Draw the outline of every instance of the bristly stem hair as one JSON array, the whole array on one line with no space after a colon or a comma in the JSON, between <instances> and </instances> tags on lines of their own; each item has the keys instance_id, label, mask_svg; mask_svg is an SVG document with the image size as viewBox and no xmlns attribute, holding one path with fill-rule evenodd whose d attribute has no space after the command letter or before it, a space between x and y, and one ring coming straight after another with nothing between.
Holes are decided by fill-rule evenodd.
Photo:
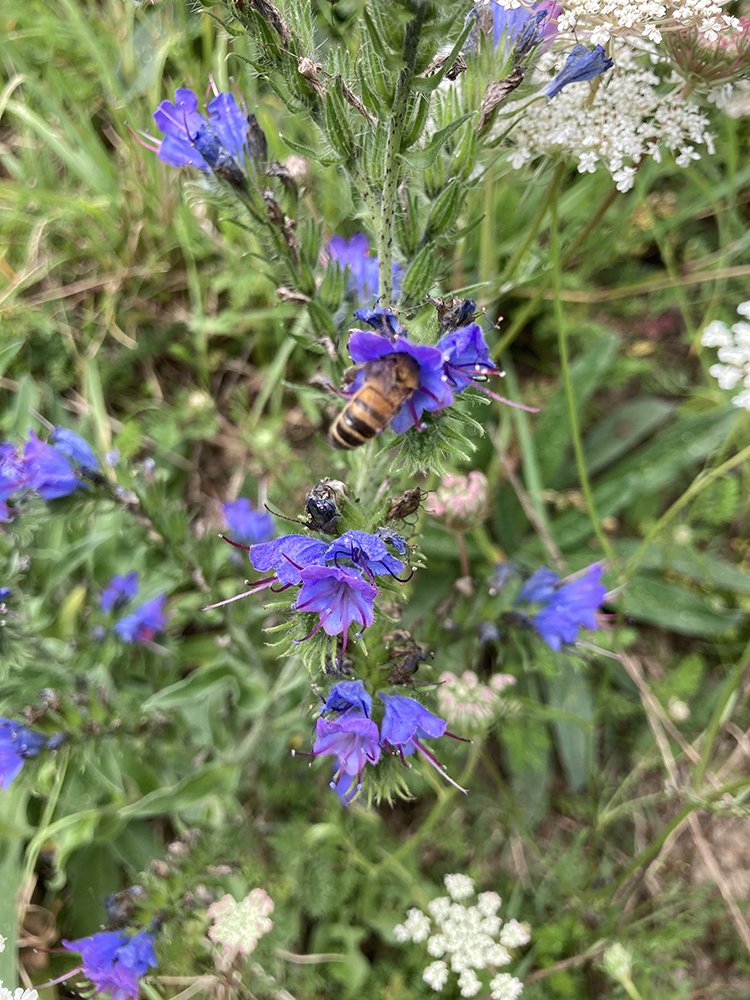
<instances>
[{"instance_id":1,"label":"bristly stem hair","mask_svg":"<svg viewBox=\"0 0 750 1000\"><path fill-rule=\"evenodd\" d=\"M379 265L379 286L380 304L390 307L393 297L392 263L393 259L393 230L397 192L401 167L399 161L402 139L408 110L410 90L415 71L419 41L426 14L426 3L417 0L412 6L414 16L405 27L403 50L403 65L397 80L385 154L383 194L379 219L375 220L376 224Z\"/></svg>"}]
</instances>

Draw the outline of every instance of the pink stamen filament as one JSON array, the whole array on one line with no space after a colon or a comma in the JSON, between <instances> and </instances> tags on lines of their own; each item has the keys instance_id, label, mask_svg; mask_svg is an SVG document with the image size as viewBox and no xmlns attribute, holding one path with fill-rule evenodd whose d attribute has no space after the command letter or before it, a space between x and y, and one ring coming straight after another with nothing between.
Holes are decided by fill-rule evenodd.
<instances>
[{"instance_id":1,"label":"pink stamen filament","mask_svg":"<svg viewBox=\"0 0 750 1000\"><path fill-rule=\"evenodd\" d=\"M242 544L236 542L221 533L217 536L232 546L246 551L250 550L251 546Z\"/></svg>"},{"instance_id":2,"label":"pink stamen filament","mask_svg":"<svg viewBox=\"0 0 750 1000\"><path fill-rule=\"evenodd\" d=\"M220 602L211 605L205 606L200 610L204 611L223 606L243 598L257 592L270 586L278 579L274 576L265 580L261 581L246 592L240 594Z\"/></svg>"},{"instance_id":3,"label":"pink stamen filament","mask_svg":"<svg viewBox=\"0 0 750 1000\"><path fill-rule=\"evenodd\" d=\"M424 756L426 760L440 772L445 779L449 781L452 785L465 794L468 794L468 790L464 788L451 778L445 769L439 762L416 737L412 737L411 741L417 750Z\"/></svg>"},{"instance_id":4,"label":"pink stamen filament","mask_svg":"<svg viewBox=\"0 0 750 1000\"><path fill-rule=\"evenodd\" d=\"M138 143L153 152L158 152L162 142L144 132L139 132L132 128L129 123L125 123L126 126ZM156 144L152 146L145 141L145 138Z\"/></svg>"}]
</instances>

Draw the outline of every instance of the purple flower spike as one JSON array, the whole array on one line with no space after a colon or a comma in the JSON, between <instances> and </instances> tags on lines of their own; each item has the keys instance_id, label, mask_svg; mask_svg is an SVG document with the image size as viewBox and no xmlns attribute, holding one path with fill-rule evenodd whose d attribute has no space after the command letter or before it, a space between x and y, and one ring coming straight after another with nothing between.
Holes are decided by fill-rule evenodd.
<instances>
[{"instance_id":1,"label":"purple flower spike","mask_svg":"<svg viewBox=\"0 0 750 1000\"><path fill-rule=\"evenodd\" d=\"M549 603L538 612L532 620L532 625L548 645L556 651L560 649L563 643L571 643L576 640L580 626L595 630L597 626L595 612L600 606L608 590L600 581L602 570L601 564L593 564L584 576L564 585L554 592Z\"/></svg>"},{"instance_id":2,"label":"purple flower spike","mask_svg":"<svg viewBox=\"0 0 750 1000\"><path fill-rule=\"evenodd\" d=\"M361 785L361 776L363 768L368 762L375 764L379 759L381 753L378 726L355 708L336 719L330 720L320 717L316 723L316 737L312 756L333 755L337 757L339 767L330 786L338 790L339 794L348 796L353 786L358 790ZM352 776L347 788L345 784L344 775Z\"/></svg>"},{"instance_id":3,"label":"purple flower spike","mask_svg":"<svg viewBox=\"0 0 750 1000\"><path fill-rule=\"evenodd\" d=\"M546 567L541 567L525 582L517 598L516 603L523 601L531 603L544 603L549 602L555 592L555 588L560 579L557 573Z\"/></svg>"},{"instance_id":4,"label":"purple flower spike","mask_svg":"<svg viewBox=\"0 0 750 1000\"><path fill-rule=\"evenodd\" d=\"M163 606L166 600L166 594L162 593L155 598L142 604L115 624L114 631L126 642L148 643L153 640L155 635L163 630L167 623L167 617L163 611Z\"/></svg>"},{"instance_id":5,"label":"purple flower spike","mask_svg":"<svg viewBox=\"0 0 750 1000\"><path fill-rule=\"evenodd\" d=\"M37 755L46 743L45 737L10 719L0 717L0 788L6 791L21 769L26 758Z\"/></svg>"},{"instance_id":6,"label":"purple flower spike","mask_svg":"<svg viewBox=\"0 0 750 1000\"><path fill-rule=\"evenodd\" d=\"M151 933L143 931L131 937L124 933L112 931L98 933L76 941L62 940L65 949L81 952L83 972L97 988L97 993L111 992L111 1000L138 1000L139 980L149 968L158 965L153 945L155 940Z\"/></svg>"},{"instance_id":7,"label":"purple flower spike","mask_svg":"<svg viewBox=\"0 0 750 1000\"><path fill-rule=\"evenodd\" d=\"M613 66L613 60L606 57L604 47L598 44L593 50L589 50L585 45L579 43L575 45L568 57L561 71L541 92L549 98L553 98L566 86L572 83L588 81L604 73Z\"/></svg>"},{"instance_id":8,"label":"purple flower spike","mask_svg":"<svg viewBox=\"0 0 750 1000\"><path fill-rule=\"evenodd\" d=\"M339 713L344 713L352 709L359 710L366 718L370 716L372 704L372 699L365 689L361 680L339 682L331 688L325 703L324 711L333 711Z\"/></svg>"},{"instance_id":9,"label":"purple flower spike","mask_svg":"<svg viewBox=\"0 0 750 1000\"><path fill-rule=\"evenodd\" d=\"M379 694L386 707L381 727L381 741L383 746L399 753L402 758L416 750L452 784L467 795L467 791L450 778L434 756L420 741L426 738L437 738L445 734L447 723L431 713L414 699L398 695Z\"/></svg>"},{"instance_id":10,"label":"purple flower spike","mask_svg":"<svg viewBox=\"0 0 750 1000\"><path fill-rule=\"evenodd\" d=\"M414 344L400 336L394 343L386 337L365 331L354 330L350 338L348 348L353 361L358 364L364 364L391 353L407 353L416 359L420 367L420 385L409 400L399 410L388 426L397 434L403 433L411 427L419 424L423 412L443 409L452 403L453 395L444 378L442 367L442 354L436 346ZM366 371L359 372L348 390L349 395L356 393L366 382Z\"/></svg>"},{"instance_id":11,"label":"purple flower spike","mask_svg":"<svg viewBox=\"0 0 750 1000\"><path fill-rule=\"evenodd\" d=\"M248 499L240 498L235 501L226 503L222 507L223 514L228 527L237 540L253 545L265 542L272 538L277 531L272 517L268 512L255 510Z\"/></svg>"},{"instance_id":12,"label":"purple flower spike","mask_svg":"<svg viewBox=\"0 0 750 1000\"><path fill-rule=\"evenodd\" d=\"M297 585L302 582L302 570L309 566L321 565L328 546L326 542L301 535L293 534L267 542L250 546L249 554L250 561L256 571L265 572L275 568L279 582L286 586Z\"/></svg>"},{"instance_id":13,"label":"purple flower spike","mask_svg":"<svg viewBox=\"0 0 750 1000\"><path fill-rule=\"evenodd\" d=\"M375 535L353 529L341 536L328 547L324 557L326 562L332 562L339 568L341 560L349 560L372 580L375 575L387 575L396 576L404 570L403 562L390 554L383 540Z\"/></svg>"},{"instance_id":14,"label":"purple flower spike","mask_svg":"<svg viewBox=\"0 0 750 1000\"><path fill-rule=\"evenodd\" d=\"M363 580L355 571L340 569L334 566L308 566L301 574L303 584L295 606L298 611L317 612L321 620L310 635L322 627L329 636L343 634L343 650L346 646L349 625L353 623L360 625L362 631L372 624L374 615L373 603L379 589Z\"/></svg>"},{"instance_id":15,"label":"purple flower spike","mask_svg":"<svg viewBox=\"0 0 750 1000\"><path fill-rule=\"evenodd\" d=\"M61 427L55 427L50 437L50 444L59 452L79 465L85 473L94 474L99 471L98 459L89 445L80 435Z\"/></svg>"},{"instance_id":16,"label":"purple flower spike","mask_svg":"<svg viewBox=\"0 0 750 1000\"><path fill-rule=\"evenodd\" d=\"M25 484L28 488L34 489L46 500L68 496L80 488L87 488L85 484L76 473L71 461L57 449L39 440L33 430L29 430L29 439L24 448L23 460L28 468L28 477Z\"/></svg>"},{"instance_id":17,"label":"purple flower spike","mask_svg":"<svg viewBox=\"0 0 750 1000\"><path fill-rule=\"evenodd\" d=\"M120 610L136 596L138 589L138 571L133 571L126 575L114 576L100 596L100 608L106 613Z\"/></svg>"},{"instance_id":18,"label":"purple flower spike","mask_svg":"<svg viewBox=\"0 0 750 1000\"><path fill-rule=\"evenodd\" d=\"M379 261L377 256L370 256L370 245L367 236L359 232L347 240L335 235L329 242L326 249L330 258L338 263L342 269L346 266L349 270L347 289L348 294L357 296L358 300L363 303L371 300L377 295L379 278ZM398 297L404 270L395 261L392 266L392 276L394 297Z\"/></svg>"}]
</instances>

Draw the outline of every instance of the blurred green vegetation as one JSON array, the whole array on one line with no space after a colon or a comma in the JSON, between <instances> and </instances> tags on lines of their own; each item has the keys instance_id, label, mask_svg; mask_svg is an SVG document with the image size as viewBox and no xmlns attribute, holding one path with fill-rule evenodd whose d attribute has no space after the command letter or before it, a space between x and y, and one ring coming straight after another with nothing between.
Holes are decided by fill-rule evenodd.
<instances>
[{"instance_id":1,"label":"blurred green vegetation","mask_svg":"<svg viewBox=\"0 0 750 1000\"><path fill-rule=\"evenodd\" d=\"M465 802L435 775L409 772L413 801L343 811L320 761L311 770L288 751L308 748L314 699L298 661L280 661L261 629L269 619L259 600L232 605L226 615L200 615L202 604L235 593L246 570L216 538L222 500L242 493L294 517L318 477L347 475L347 465L324 442L333 407L309 379L330 363L304 305L279 299L254 236L202 202L200 182L160 163L126 128L148 129L153 109L179 85L202 91L211 72L221 90L236 83L267 133L272 158L284 161L312 137L249 66L250 43L227 35L208 12L184 3L131 4L114 0L7 0L0 15L4 83L0 140L0 430L11 440L38 425L31 411L84 434L100 453L119 449L118 475L139 505L81 496L30 506L0 541L4 578L21 601L0 635L0 708L5 715L39 704L42 688L66 692L61 716L76 739L36 767L33 791L19 780L0 802L3 886L27 885L32 903L54 913L58 936L79 937L100 927L107 894L136 882L148 891L139 919L161 918L159 976L199 976L212 970L204 917L188 897L200 883L216 895L264 886L276 903L275 928L252 957L275 982L246 969L248 995L324 998L428 996L422 947L397 945L392 930L408 909L440 894L444 873L462 871L504 898L503 916L530 921L534 935L518 971L529 999L625 997L601 965L605 947L619 940L633 955L633 980L642 998L739 997L750 991L747 891L738 880L746 865L747 811L742 799L750 597L748 419L709 378L699 335L708 319L732 320L750 276L748 121L715 114L717 153L684 169L645 162L629 195L613 195L609 176L565 170L556 213L538 216L556 166L522 173L498 158L469 190L457 239L434 248L437 295L468 288L486 312L494 346L507 371L506 394L542 408L537 417L493 404L470 411L486 428L469 466L485 471L493 491L490 517L465 537L475 591L456 591L460 555L454 536L420 514L420 547L429 568L410 583L403 622L433 654L417 677L434 683L443 670L512 673L518 678L507 714L472 748L447 742L438 755L471 791ZM529 571L550 560L546 536L573 571L606 556L617 615L584 656L555 655L538 640L482 643L475 626L508 610L487 588L498 560ZM147 596L166 589L172 618L161 651L94 639L98 594L111 575L137 568ZM333 166L308 161L301 205L329 236L362 229L354 197ZM320 38L346 43L360 4L313 0ZM35 983L69 968L61 955L35 956L20 954ZM573 399L593 508L583 495L567 400ZM181 986L151 977L142 988L149 998L175 996ZM0 932L12 937L15 912L10 890L0 902ZM13 983L14 952L0 954L2 980ZM378 487L358 455L361 495ZM570 351L569 396L561 374L560 343ZM337 960L302 965L293 956L332 954ZM683 811L701 804L697 833ZM429 307L416 304L414 322L426 324Z\"/></svg>"}]
</instances>

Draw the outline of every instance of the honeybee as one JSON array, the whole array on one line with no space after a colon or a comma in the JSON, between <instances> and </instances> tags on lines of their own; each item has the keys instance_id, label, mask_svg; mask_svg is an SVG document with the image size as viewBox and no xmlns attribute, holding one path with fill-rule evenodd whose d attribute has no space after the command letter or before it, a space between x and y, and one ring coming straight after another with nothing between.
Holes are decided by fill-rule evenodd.
<instances>
[{"instance_id":1,"label":"honeybee","mask_svg":"<svg viewBox=\"0 0 750 1000\"><path fill-rule=\"evenodd\" d=\"M408 401L419 386L419 362L406 352L394 352L365 364L362 369L365 379L364 384L347 403L332 425L330 435L332 446L345 451L359 446L383 431L404 403Z\"/></svg>"}]
</instances>

